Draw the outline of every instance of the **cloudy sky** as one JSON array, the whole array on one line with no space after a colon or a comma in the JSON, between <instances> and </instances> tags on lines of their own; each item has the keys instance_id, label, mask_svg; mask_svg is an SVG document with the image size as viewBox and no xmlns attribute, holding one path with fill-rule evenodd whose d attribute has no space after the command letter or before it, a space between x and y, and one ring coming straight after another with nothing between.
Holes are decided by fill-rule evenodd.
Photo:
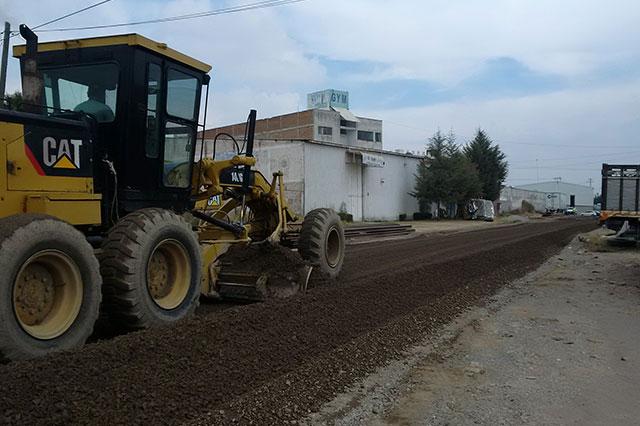
<instances>
[{"instance_id":1,"label":"cloudy sky","mask_svg":"<svg viewBox=\"0 0 640 426\"><path fill-rule=\"evenodd\" d=\"M508 183L515 185L561 177L565 181L586 185L590 177L597 192L601 162L640 163L640 3L636 0L397 0L308 0L292 5L177 22L102 30L39 33L41 41L137 31L213 65L213 83L207 122L220 125L244 120L250 107L258 109L260 118L305 109L307 92L328 88L350 91L351 108L356 114L384 120L384 149L422 150L435 130L454 131L460 143L466 143L481 126L506 153L511 166ZM50 29L124 22L201 12L258 1L178 0L113 0L108 3L44 28ZM14 27L23 22L33 26L96 2L98 0L0 0L0 19L9 20ZM19 88L18 66L9 68L8 90Z\"/></svg>"}]
</instances>

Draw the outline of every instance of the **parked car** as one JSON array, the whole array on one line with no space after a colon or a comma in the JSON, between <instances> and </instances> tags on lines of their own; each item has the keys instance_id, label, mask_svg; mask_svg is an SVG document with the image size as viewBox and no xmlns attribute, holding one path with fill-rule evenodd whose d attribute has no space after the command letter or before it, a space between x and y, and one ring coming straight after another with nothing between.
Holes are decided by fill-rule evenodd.
<instances>
[{"instance_id":1,"label":"parked car","mask_svg":"<svg viewBox=\"0 0 640 426\"><path fill-rule=\"evenodd\" d=\"M565 215L576 215L577 213L577 211L575 207L567 207L565 211Z\"/></svg>"}]
</instances>

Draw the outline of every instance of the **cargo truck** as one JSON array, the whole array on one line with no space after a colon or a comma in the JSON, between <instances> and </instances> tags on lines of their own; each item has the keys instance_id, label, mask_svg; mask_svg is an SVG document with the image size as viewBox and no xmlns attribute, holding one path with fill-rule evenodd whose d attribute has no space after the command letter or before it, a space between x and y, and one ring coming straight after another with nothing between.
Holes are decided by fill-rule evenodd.
<instances>
[{"instance_id":1,"label":"cargo truck","mask_svg":"<svg viewBox=\"0 0 640 426\"><path fill-rule=\"evenodd\" d=\"M618 165L602 164L602 207L599 219L601 224L617 232L616 239L640 242L640 165Z\"/></svg>"}]
</instances>

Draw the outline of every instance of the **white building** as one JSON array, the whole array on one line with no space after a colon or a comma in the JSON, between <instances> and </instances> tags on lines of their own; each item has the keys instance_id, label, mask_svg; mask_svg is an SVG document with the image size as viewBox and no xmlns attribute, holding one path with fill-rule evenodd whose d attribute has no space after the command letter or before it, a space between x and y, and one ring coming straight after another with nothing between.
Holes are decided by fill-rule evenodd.
<instances>
[{"instance_id":1,"label":"white building","mask_svg":"<svg viewBox=\"0 0 640 426\"><path fill-rule=\"evenodd\" d=\"M270 118L257 121L254 152L257 162L256 168L269 179L274 172L280 171L284 173L287 200L295 211L304 214L316 208L327 207L353 215L353 221L397 220L402 213L410 217L419 210L417 200L408 194L414 190L416 172L421 157L413 155L382 150L382 121L353 115L348 109L348 93L331 90L308 95L310 110ZM206 130L204 156L210 158L213 152L213 140L217 134L228 133L239 139L244 135L244 123ZM219 139L216 148L216 159L230 158L235 152L233 145L227 140Z\"/></svg>"},{"instance_id":2,"label":"white building","mask_svg":"<svg viewBox=\"0 0 640 426\"><path fill-rule=\"evenodd\" d=\"M501 192L499 203L499 211L506 212L520 209L522 206L522 200L526 201L534 206L536 211L543 212L547 210L565 210L569 207L575 207L578 212L588 211L593 209L594 190L591 187L559 181L550 181L524 185L516 187L504 187Z\"/></svg>"}]
</instances>

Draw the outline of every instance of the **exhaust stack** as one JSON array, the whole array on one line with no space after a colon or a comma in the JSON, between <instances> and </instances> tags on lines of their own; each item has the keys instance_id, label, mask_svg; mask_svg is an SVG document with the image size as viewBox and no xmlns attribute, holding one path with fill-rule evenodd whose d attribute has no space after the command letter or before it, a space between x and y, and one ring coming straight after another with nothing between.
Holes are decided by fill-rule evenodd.
<instances>
[{"instance_id":1,"label":"exhaust stack","mask_svg":"<svg viewBox=\"0 0 640 426\"><path fill-rule=\"evenodd\" d=\"M43 107L42 97L43 91L43 80L38 71L37 61L38 37L27 25L21 24L19 28L20 33L26 42L26 52L23 58L22 77L23 110L27 112L38 113L43 113Z\"/></svg>"}]
</instances>

